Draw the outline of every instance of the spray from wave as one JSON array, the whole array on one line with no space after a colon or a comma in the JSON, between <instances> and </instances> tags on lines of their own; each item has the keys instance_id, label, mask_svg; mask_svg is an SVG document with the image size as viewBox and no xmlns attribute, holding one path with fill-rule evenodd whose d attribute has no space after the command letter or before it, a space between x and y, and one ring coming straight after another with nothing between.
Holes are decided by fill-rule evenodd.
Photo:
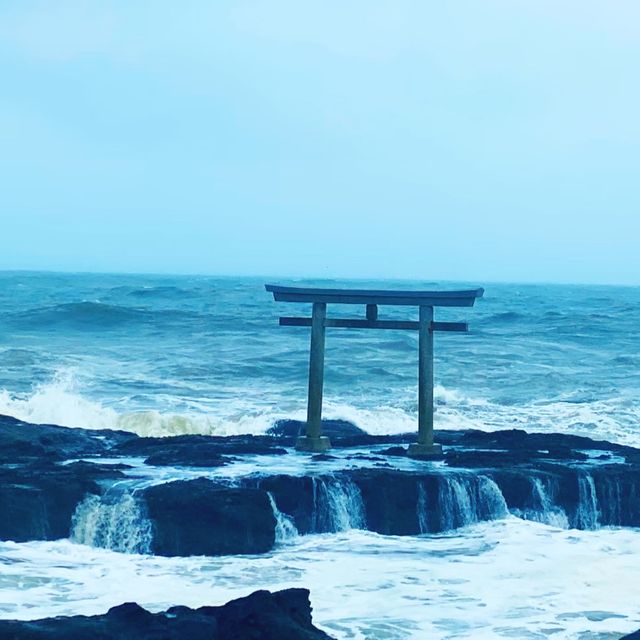
<instances>
[{"instance_id":1,"label":"spray from wave","mask_svg":"<svg viewBox=\"0 0 640 640\"><path fill-rule=\"evenodd\" d=\"M36 386L30 394L12 394L6 390L0 390L0 413L34 424L53 424L70 427L81 427L95 429L114 429L119 417L115 410L105 407L80 395L75 377L71 371L57 371L51 381Z\"/></svg>"},{"instance_id":2,"label":"spray from wave","mask_svg":"<svg viewBox=\"0 0 640 640\"><path fill-rule=\"evenodd\" d=\"M164 398L166 406L132 411L126 398L107 404L91 397L81 386L72 370L57 371L49 382L37 386L28 394L15 394L0 389L0 414L8 415L30 423L58 425L75 428L126 430L142 436L160 437L191 434L219 435L264 434L280 418L305 419L304 397L293 408L290 399L263 399L262 408L257 409L255 392L238 393L236 399L204 404L179 398ZM562 432L609 440L633 446L640 446L640 438L636 426L640 421L640 405L636 400L623 397L579 403L557 399L520 405L504 404L467 396L458 391L435 386L436 415L435 423L436 429L475 429L487 431L516 428L542 432ZM379 435L415 432L417 423L417 408L409 402L400 407L385 405L367 407L355 406L346 401L327 399L324 405L324 418L348 420L371 434ZM194 410L172 410L171 406L189 404Z\"/></svg>"},{"instance_id":3,"label":"spray from wave","mask_svg":"<svg viewBox=\"0 0 640 640\"><path fill-rule=\"evenodd\" d=\"M0 413L34 424L53 424L74 428L123 430L143 436L159 437L190 434L229 435L244 433L265 433L272 425L275 418L268 414L247 410L245 414L228 416L199 413L177 413L155 409L131 411L125 410L119 411L96 400L90 399L83 394L72 371L67 370L57 372L51 381L37 386L29 394L12 394L6 390L0 390Z\"/></svg>"}]
</instances>

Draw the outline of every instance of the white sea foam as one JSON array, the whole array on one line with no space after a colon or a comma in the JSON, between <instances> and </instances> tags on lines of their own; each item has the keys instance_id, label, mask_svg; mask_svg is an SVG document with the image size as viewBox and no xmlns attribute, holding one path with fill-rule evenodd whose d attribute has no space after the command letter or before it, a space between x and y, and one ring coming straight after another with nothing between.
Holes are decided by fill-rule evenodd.
<instances>
[{"instance_id":1,"label":"white sea foam","mask_svg":"<svg viewBox=\"0 0 640 640\"><path fill-rule=\"evenodd\" d=\"M640 627L635 586L640 580L640 563L630 561L640 553L640 530L567 531L509 517L499 521L474 525L452 535L409 537L383 536L356 530L341 533L301 537L265 556L167 558L121 554L66 542L0 543L0 566L3 588L0 592L0 617L30 619L55 615L96 614L122 602L134 600L156 612L178 603L190 606L216 605L260 588L277 589L295 586L310 587L315 622L337 638L363 640L473 638L557 638L565 640L618 637Z\"/></svg>"},{"instance_id":2,"label":"white sea foam","mask_svg":"<svg viewBox=\"0 0 640 640\"><path fill-rule=\"evenodd\" d=\"M523 429L531 432L566 433L615 442L631 446L640 446L640 433L636 427L640 422L640 402L623 396L580 403L561 400L537 401L519 405L499 403L467 395L459 391L436 386L434 391L436 410L434 419L435 429L475 429L483 431L495 431L505 429ZM417 428L417 411L384 405L365 409L329 400L325 404L324 417L348 420L375 435L411 432Z\"/></svg>"},{"instance_id":3,"label":"white sea foam","mask_svg":"<svg viewBox=\"0 0 640 640\"><path fill-rule=\"evenodd\" d=\"M168 436L188 434L234 435L239 434L264 434L277 420L286 418L305 420L305 397L292 400L285 394L257 393L255 389L238 389L234 395L224 400L211 401L205 398L179 397L157 394L148 397L158 406L142 409L128 398L113 399L106 403L96 399L81 386L72 371L64 370L55 375L50 382L36 386L31 393L19 394L0 389L0 413L36 424L52 424L93 429L119 429L133 432L143 436ZM640 447L640 433L637 429L640 419L640 402L624 396L581 403L555 399L517 405L492 402L437 385L435 389L435 428L440 429L475 429L487 431L518 428L530 431L575 434ZM324 400L324 418L348 420L374 435L395 434L415 431L417 422L416 408L404 399L396 406L371 402L366 406L350 404L347 399L328 397Z\"/></svg>"}]
</instances>

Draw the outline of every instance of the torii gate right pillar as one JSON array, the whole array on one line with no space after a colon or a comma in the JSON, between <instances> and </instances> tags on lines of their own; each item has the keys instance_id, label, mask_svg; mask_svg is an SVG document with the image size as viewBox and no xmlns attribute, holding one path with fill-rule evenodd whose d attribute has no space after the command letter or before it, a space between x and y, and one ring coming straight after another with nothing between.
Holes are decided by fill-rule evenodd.
<instances>
[{"instance_id":1,"label":"torii gate right pillar","mask_svg":"<svg viewBox=\"0 0 640 640\"><path fill-rule=\"evenodd\" d=\"M409 456L417 457L442 456L442 445L434 443L433 425L434 421L434 366L433 321L434 314L432 306L419 306L419 321L418 394L418 442L410 445L407 452Z\"/></svg>"}]
</instances>

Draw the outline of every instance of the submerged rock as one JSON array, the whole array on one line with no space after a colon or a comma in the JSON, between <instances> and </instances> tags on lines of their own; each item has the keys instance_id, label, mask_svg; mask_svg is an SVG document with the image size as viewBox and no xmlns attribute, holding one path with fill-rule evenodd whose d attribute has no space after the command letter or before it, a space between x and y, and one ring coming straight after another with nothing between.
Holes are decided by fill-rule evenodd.
<instances>
[{"instance_id":1,"label":"submerged rock","mask_svg":"<svg viewBox=\"0 0 640 640\"><path fill-rule=\"evenodd\" d=\"M212 640L331 640L329 636L313 625L308 589L288 589L279 592L257 591L246 597L233 600L222 606L193 609L186 607L173 607L164 612L154 614L134 603L127 603L111 609L104 615L89 616L56 617L33 621L0 621L0 637L15 640L68 640L86 638L97 640L117 638L121 640Z\"/></svg>"}]
</instances>

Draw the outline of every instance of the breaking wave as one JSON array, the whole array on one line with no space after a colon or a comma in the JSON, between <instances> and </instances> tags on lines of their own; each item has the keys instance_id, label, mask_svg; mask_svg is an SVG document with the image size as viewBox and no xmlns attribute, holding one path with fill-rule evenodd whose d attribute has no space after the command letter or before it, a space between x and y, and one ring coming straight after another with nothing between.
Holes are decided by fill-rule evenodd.
<instances>
[{"instance_id":1,"label":"breaking wave","mask_svg":"<svg viewBox=\"0 0 640 640\"><path fill-rule=\"evenodd\" d=\"M187 401L183 398L165 399L166 407L132 410L126 398L108 405L90 397L70 371L58 373L51 381L37 386L29 393L19 394L0 389L0 413L31 423L95 429L125 430L143 436L169 436L189 434L229 435L244 434L263 434L279 419L288 418L305 420L304 397L296 405L284 404L283 398L261 398L262 405L257 408L255 391L248 390L231 399L205 405ZM557 400L519 405L503 404L466 396L458 391L437 386L435 390L436 406L435 425L437 429L475 429L487 431L517 428L532 431L576 434L636 446L640 445L637 425L640 421L640 403L635 399L621 396L613 399L584 402ZM324 406L324 418L348 420L373 435L397 434L415 431L417 419L415 406L398 407L383 405L367 408L328 398ZM191 404L193 410L172 410L171 406Z\"/></svg>"},{"instance_id":2,"label":"breaking wave","mask_svg":"<svg viewBox=\"0 0 640 640\"><path fill-rule=\"evenodd\" d=\"M5 390L0 390L0 413L34 424L53 424L75 428L125 430L144 436L169 436L191 434L233 435L239 433L264 433L272 426L274 419L270 416L246 409L246 415L230 416L217 416L205 413L178 413L153 409L132 411L119 410L82 395L76 380L70 372L60 372L50 382L36 386L32 392L27 394L12 394Z\"/></svg>"}]
</instances>

